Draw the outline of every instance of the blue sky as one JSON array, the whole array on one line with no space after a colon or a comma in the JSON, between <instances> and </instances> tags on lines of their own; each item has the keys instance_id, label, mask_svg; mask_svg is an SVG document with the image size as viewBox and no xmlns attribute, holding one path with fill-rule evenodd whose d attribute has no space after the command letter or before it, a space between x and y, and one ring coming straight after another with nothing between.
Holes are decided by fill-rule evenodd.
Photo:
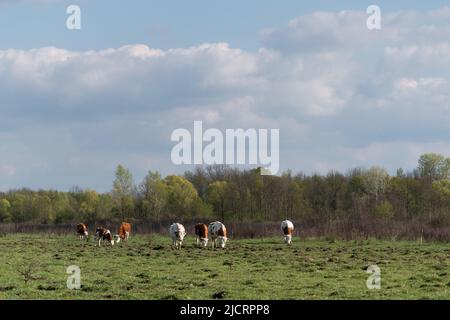
<instances>
[{"instance_id":1,"label":"blue sky","mask_svg":"<svg viewBox=\"0 0 450 320\"><path fill-rule=\"evenodd\" d=\"M282 1L207 1L130 1L0 0L0 176L0 190L23 187L68 189L75 185L107 192L111 187L115 167L120 163L130 168L139 183L148 170L158 170L164 175L194 169L189 166L175 166L170 159L172 131L178 128L192 129L194 120L203 120L205 128L280 128L280 170L326 173L333 169L345 171L353 167L379 165L394 173L397 168L414 169L420 153L435 152L450 156L450 9L445 1ZM82 9L82 31L66 30L66 6L77 3ZM371 4L380 6L382 13L382 30L368 31L366 25L366 7Z\"/></svg>"},{"instance_id":2,"label":"blue sky","mask_svg":"<svg viewBox=\"0 0 450 320\"><path fill-rule=\"evenodd\" d=\"M103 49L109 47L117 47L131 43L144 43L152 47L164 49L197 45L204 42L228 42L231 46L251 50L257 50L262 44L258 36L262 29L282 26L294 17L316 11L365 10L370 4L376 4L388 11L405 10L424 10L442 7L448 5L448 1L365 1L358 0L348 1L311 1L283 0L282 4L278 1L271 0L221 1L199 0L188 1L172 0L131 0L125 5L122 0L30 0L6 0L0 8L0 48L18 48L25 49L46 46L55 46L75 50ZM79 4L83 12L83 30L79 32L69 32L65 27L65 8L71 4Z\"/></svg>"}]
</instances>

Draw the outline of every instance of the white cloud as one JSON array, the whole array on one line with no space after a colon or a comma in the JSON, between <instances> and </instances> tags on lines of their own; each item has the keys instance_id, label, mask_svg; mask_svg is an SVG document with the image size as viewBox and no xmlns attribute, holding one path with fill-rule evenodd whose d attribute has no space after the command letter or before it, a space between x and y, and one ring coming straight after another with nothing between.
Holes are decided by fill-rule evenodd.
<instances>
[{"instance_id":1,"label":"white cloud","mask_svg":"<svg viewBox=\"0 0 450 320\"><path fill-rule=\"evenodd\" d=\"M413 11L382 12L382 29L378 31L368 30L366 23L368 15L363 11L317 12L292 19L285 28L265 29L262 33L262 38L266 47L273 48L284 52L295 53L301 50L305 52L327 51L331 50L336 51L350 50L354 51L377 45L385 46L408 42L416 44L427 44L446 43L450 35L450 7L442 8L425 12Z\"/></svg>"}]
</instances>

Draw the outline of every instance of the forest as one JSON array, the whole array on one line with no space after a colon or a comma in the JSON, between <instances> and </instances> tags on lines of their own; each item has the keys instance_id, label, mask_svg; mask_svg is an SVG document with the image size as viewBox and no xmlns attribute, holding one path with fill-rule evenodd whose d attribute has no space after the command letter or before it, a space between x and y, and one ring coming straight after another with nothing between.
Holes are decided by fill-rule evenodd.
<instances>
[{"instance_id":1,"label":"forest","mask_svg":"<svg viewBox=\"0 0 450 320\"><path fill-rule=\"evenodd\" d=\"M74 187L69 191L19 189L0 192L0 223L5 224L19 224L54 225L80 222L93 223L97 221L119 221L126 220L138 223L157 223L163 221L211 221L215 218L225 222L251 224L277 222L287 218L295 222L306 235L334 235L350 238L361 236L411 238L422 237L440 240L450 240L450 158L429 152L419 157L416 169L408 171L400 169L392 176L382 167L354 168L346 172L330 171L326 175L285 172L278 176L260 175L260 169L243 170L222 165L198 167L181 175L170 175L163 177L156 171L150 171L141 181L136 183L130 170L121 165L117 166L111 192L99 193L94 190Z\"/></svg>"}]
</instances>

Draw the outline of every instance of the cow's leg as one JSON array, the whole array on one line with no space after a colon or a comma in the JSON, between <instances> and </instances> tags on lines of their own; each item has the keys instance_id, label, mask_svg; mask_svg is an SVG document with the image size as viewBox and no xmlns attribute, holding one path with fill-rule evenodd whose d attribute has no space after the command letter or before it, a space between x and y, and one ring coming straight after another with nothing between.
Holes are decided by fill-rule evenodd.
<instances>
[{"instance_id":1,"label":"cow's leg","mask_svg":"<svg viewBox=\"0 0 450 320\"><path fill-rule=\"evenodd\" d=\"M199 245L199 240L200 242L199 235L196 239L196 244L198 248Z\"/></svg>"}]
</instances>

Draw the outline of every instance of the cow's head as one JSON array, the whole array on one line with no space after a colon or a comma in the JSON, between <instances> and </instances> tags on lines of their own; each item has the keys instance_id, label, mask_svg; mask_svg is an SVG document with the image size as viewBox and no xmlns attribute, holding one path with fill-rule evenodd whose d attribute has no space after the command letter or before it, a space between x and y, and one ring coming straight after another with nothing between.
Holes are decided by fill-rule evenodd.
<instances>
[{"instance_id":1,"label":"cow's head","mask_svg":"<svg viewBox=\"0 0 450 320\"><path fill-rule=\"evenodd\" d=\"M183 241L186 235L186 232L183 230L175 232L177 238L180 242L184 242Z\"/></svg>"},{"instance_id":2,"label":"cow's head","mask_svg":"<svg viewBox=\"0 0 450 320\"><path fill-rule=\"evenodd\" d=\"M95 237L97 237L97 238L102 236L104 231L103 228L97 228L96 230Z\"/></svg>"},{"instance_id":3,"label":"cow's head","mask_svg":"<svg viewBox=\"0 0 450 320\"><path fill-rule=\"evenodd\" d=\"M291 244L292 240L292 235L288 234L284 236L284 239L285 243L290 244Z\"/></svg>"},{"instance_id":4,"label":"cow's head","mask_svg":"<svg viewBox=\"0 0 450 320\"><path fill-rule=\"evenodd\" d=\"M207 246L208 242L208 238L200 238L200 244L205 247Z\"/></svg>"},{"instance_id":5,"label":"cow's head","mask_svg":"<svg viewBox=\"0 0 450 320\"><path fill-rule=\"evenodd\" d=\"M223 236L219 236L217 239L218 246L221 248L224 248L226 243L228 239L228 238Z\"/></svg>"},{"instance_id":6,"label":"cow's head","mask_svg":"<svg viewBox=\"0 0 450 320\"><path fill-rule=\"evenodd\" d=\"M114 238L111 233L110 230L104 230L103 234L103 238L109 241L112 247L115 243L115 242Z\"/></svg>"},{"instance_id":7,"label":"cow's head","mask_svg":"<svg viewBox=\"0 0 450 320\"><path fill-rule=\"evenodd\" d=\"M184 238L186 235L186 233L184 232L179 232L177 236L178 241L180 241L180 243L183 243Z\"/></svg>"},{"instance_id":8,"label":"cow's head","mask_svg":"<svg viewBox=\"0 0 450 320\"><path fill-rule=\"evenodd\" d=\"M116 243L118 243L122 240L121 239L120 235L116 234L114 237Z\"/></svg>"}]
</instances>

